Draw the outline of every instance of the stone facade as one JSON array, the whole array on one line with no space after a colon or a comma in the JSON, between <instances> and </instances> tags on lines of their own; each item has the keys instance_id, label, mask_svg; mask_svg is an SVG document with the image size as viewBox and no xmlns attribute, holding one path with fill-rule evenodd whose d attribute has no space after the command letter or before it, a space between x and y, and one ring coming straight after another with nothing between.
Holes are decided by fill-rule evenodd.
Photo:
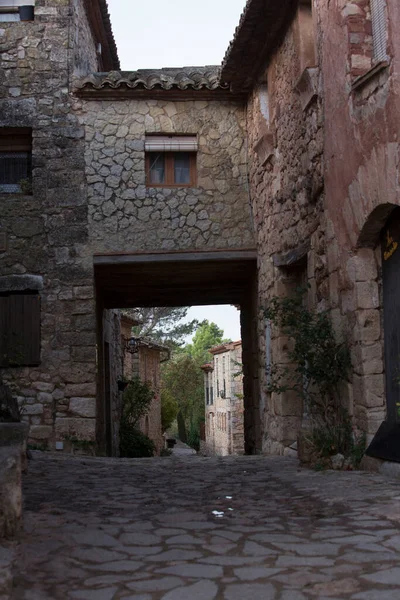
<instances>
[{"instance_id":1,"label":"stone facade","mask_svg":"<svg viewBox=\"0 0 400 600\"><path fill-rule=\"evenodd\" d=\"M73 78L96 72L104 63L117 70L119 65L110 48L110 30L101 41L96 36L100 15L105 29L110 26L104 12L105 0L89 3L84 0L36 0L34 22L0 23L1 65L5 74L0 87L0 127L23 127L32 129L33 194L2 194L0 270L2 276L12 276L12 284L5 291L41 292L41 345L40 366L5 368L3 376L25 407L24 418L30 425L30 442L53 449L56 442L65 442L72 438L84 442L98 442L99 450L111 453L116 446L118 403L113 389L110 400L116 408L108 409L104 392L105 348L115 337L100 298L96 303L92 255L105 253L219 248L252 246L253 236L246 188L245 115L242 101L219 102L219 84L198 83L205 93L179 87L179 96L173 91L166 100L160 100L158 90L143 97L142 90L127 99L85 99L72 93ZM199 137L197 187L175 190L145 188L144 143L145 133L160 132L187 132ZM27 274L29 281L41 281L39 286L25 283ZM103 56L99 58L98 41L103 44Z\"/></svg>"},{"instance_id":2,"label":"stone facade","mask_svg":"<svg viewBox=\"0 0 400 600\"><path fill-rule=\"evenodd\" d=\"M139 422L138 428L154 442L158 455L164 446L164 441L162 436L161 417L161 361L165 358L169 358L169 350L162 346L149 340L138 338L138 350L134 354L124 351L123 368L123 375L128 379L135 375L139 375L142 382L148 382L154 392L154 397L147 413ZM132 319L122 316L121 325L122 342L125 347L125 341L131 338L131 332L133 323Z\"/></svg>"},{"instance_id":3,"label":"stone facade","mask_svg":"<svg viewBox=\"0 0 400 600\"><path fill-rule=\"evenodd\" d=\"M244 112L242 106L232 102L198 101L175 102L133 99L129 100L101 102L84 100L76 110L85 129L86 149L85 156L88 187L89 235L89 252L98 253L194 249L252 246L252 235L249 226L249 212L244 186L246 179L246 162L244 132ZM197 135L199 144L196 187L178 189L146 187L145 158L144 146L146 133L173 133Z\"/></svg>"},{"instance_id":4,"label":"stone facade","mask_svg":"<svg viewBox=\"0 0 400 600\"><path fill-rule=\"evenodd\" d=\"M81 54L74 52L74 33L83 29L75 20L79 14L81 19L86 18L77 1L71 13L69 0L36 0L34 22L0 23L1 65L4 74L0 89L0 127L26 127L32 130L33 195L1 194L1 231L6 241L0 255L1 275L14 275L14 283L18 289L18 278L27 274L40 275L43 279L42 289L35 287L41 297L41 366L9 369L3 376L10 384L25 405L24 419L31 424L31 442L40 445L52 445L61 433L87 439L87 426L79 427L80 414L74 408L73 398L87 398L92 405L96 396L96 357L95 316L91 267L82 259L82 250L87 240L87 213L84 165L84 131L73 113L70 93L71 73L80 70L81 55L86 54L87 68L97 69L93 49L96 43L86 35L79 35ZM79 426L72 430L70 424Z\"/></svg>"},{"instance_id":5,"label":"stone facade","mask_svg":"<svg viewBox=\"0 0 400 600\"><path fill-rule=\"evenodd\" d=\"M309 306L330 311L337 334L350 343L353 371L351 381L343 388L343 400L356 424L371 438L387 415L385 379L384 298L380 236L393 209L399 206L399 151L397 133L399 118L400 9L395 2L371 3L367 0L346 0L272 3L265 12L265 0L249 0L222 66L120 73L104 0L36 0L34 22L0 23L0 60L4 75L0 84L0 128L24 127L32 130L33 194L0 194L0 293L41 293L41 365L4 368L3 377L25 407L24 420L29 422L31 442L51 447L68 438L98 443L100 450L111 453L117 445L118 395L112 387L108 398L105 386L106 364L113 365L109 383L115 386L115 374L122 369L115 319L113 297L103 298L98 282L97 257L107 257L117 265L118 257L183 252L199 254L209 251L252 250L257 243L258 283L250 288L242 304L245 406L246 451L280 453L294 442L302 423L303 408L294 396L266 394L266 366L287 361L285 338L266 323L263 310L272 295L289 295L298 284L309 283ZM145 140L150 134L195 135L198 144L196 183L191 187L153 187L146 185ZM376 4L384 27L376 29ZM112 268L106 276L119 283Z\"/></svg>"},{"instance_id":6,"label":"stone facade","mask_svg":"<svg viewBox=\"0 0 400 600\"><path fill-rule=\"evenodd\" d=\"M204 454L223 456L233 454L244 454L243 379L241 372L242 358L242 352L241 341L229 343L210 349L210 352L213 356L213 363L201 367L204 373L205 399L205 439L201 449Z\"/></svg>"},{"instance_id":7,"label":"stone facade","mask_svg":"<svg viewBox=\"0 0 400 600\"><path fill-rule=\"evenodd\" d=\"M259 335L261 391L266 389L266 369L271 362L286 363L287 339L263 320L263 309L272 295L287 296L297 285L309 283L308 304L318 310L329 310L339 339L346 339L350 345L353 373L350 382L342 388L342 399L356 426L366 432L369 441L387 416L384 362L382 268L380 236L388 216L400 204L397 129L399 120L398 79L400 10L395 2L375 3L375 9L380 11L382 27L375 27L376 19L370 2L345 0L331 4L319 0L271 8L270 15L265 13L259 0L248 2L235 38L229 49L222 68L222 77L229 77L232 87L247 87L250 99L248 121L250 180L259 258L259 291L260 324ZM303 408L296 397L289 394L269 395L263 391L261 399L264 437L263 451L280 453L295 440L302 422ZM256 56L257 48L267 49L262 56Z\"/></svg>"}]
</instances>

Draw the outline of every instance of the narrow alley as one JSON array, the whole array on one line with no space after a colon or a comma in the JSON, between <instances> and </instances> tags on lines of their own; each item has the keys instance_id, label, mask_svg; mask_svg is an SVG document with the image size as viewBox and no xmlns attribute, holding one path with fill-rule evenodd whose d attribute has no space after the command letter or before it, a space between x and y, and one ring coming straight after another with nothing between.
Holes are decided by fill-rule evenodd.
<instances>
[{"instance_id":1,"label":"narrow alley","mask_svg":"<svg viewBox=\"0 0 400 600\"><path fill-rule=\"evenodd\" d=\"M363 472L318 472L298 468L297 460L279 457L240 457L206 458L179 455L153 459L122 459L77 457L34 452L24 484L25 502L24 528L19 553L13 599L18 600L247 600L299 600L321 598L363 600L398 600L400 591L400 484L394 480Z\"/></svg>"}]
</instances>

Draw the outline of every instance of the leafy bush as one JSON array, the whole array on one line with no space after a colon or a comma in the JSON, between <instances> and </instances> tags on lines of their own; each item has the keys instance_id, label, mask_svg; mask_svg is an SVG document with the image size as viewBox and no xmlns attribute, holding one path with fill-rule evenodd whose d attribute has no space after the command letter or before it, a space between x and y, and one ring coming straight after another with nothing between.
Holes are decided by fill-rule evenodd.
<instances>
[{"instance_id":1,"label":"leafy bush","mask_svg":"<svg viewBox=\"0 0 400 600\"><path fill-rule=\"evenodd\" d=\"M199 423L197 423L193 421L191 421L188 433L187 441L188 445L197 451L201 450L200 449L200 432Z\"/></svg>"},{"instance_id":2,"label":"leafy bush","mask_svg":"<svg viewBox=\"0 0 400 600\"><path fill-rule=\"evenodd\" d=\"M136 375L129 381L123 393L123 399L122 420L127 420L133 428L137 423L148 411L154 396L154 392L148 382L142 382L139 376Z\"/></svg>"},{"instance_id":3,"label":"leafy bush","mask_svg":"<svg viewBox=\"0 0 400 600\"><path fill-rule=\"evenodd\" d=\"M165 388L162 388L161 393L161 419L162 431L164 432L170 428L172 424L175 420L177 416L179 408L178 404L173 397L171 391Z\"/></svg>"},{"instance_id":4,"label":"leafy bush","mask_svg":"<svg viewBox=\"0 0 400 600\"><path fill-rule=\"evenodd\" d=\"M155 446L152 440L151 440L140 431L131 425L126 419L122 419L120 429L120 457L132 458L151 457L155 455Z\"/></svg>"}]
</instances>

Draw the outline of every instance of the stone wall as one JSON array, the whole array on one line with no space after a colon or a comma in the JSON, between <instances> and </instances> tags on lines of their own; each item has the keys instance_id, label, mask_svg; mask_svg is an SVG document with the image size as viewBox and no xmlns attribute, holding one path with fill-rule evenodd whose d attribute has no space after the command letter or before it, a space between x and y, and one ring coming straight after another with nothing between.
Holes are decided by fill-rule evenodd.
<instances>
[{"instance_id":1,"label":"stone wall","mask_svg":"<svg viewBox=\"0 0 400 600\"><path fill-rule=\"evenodd\" d=\"M75 76L81 76L89 73L98 71L99 63L99 56L97 50L97 43L93 36L92 30L89 24L84 6L82 0L72 0L73 22L73 28L72 28L74 40L73 41L74 54L73 59L73 72Z\"/></svg>"},{"instance_id":2,"label":"stone wall","mask_svg":"<svg viewBox=\"0 0 400 600\"><path fill-rule=\"evenodd\" d=\"M86 172L88 185L89 235L89 251L93 253L127 252L186 249L237 248L253 246L253 238L246 187L246 157L244 133L244 113L241 105L233 102L202 101L172 102L157 100L132 100L117 101L82 101L76 106L80 121L85 130L86 148ZM199 147L197 158L198 181L196 188L147 188L145 181L145 155L144 150L145 134L154 132L198 135Z\"/></svg>"},{"instance_id":3,"label":"stone wall","mask_svg":"<svg viewBox=\"0 0 400 600\"><path fill-rule=\"evenodd\" d=\"M157 455L164 446L164 441L162 437L161 422L161 388L160 355L160 351L142 346L139 352L139 374L142 381L149 383L154 393L154 397L151 403L148 413L140 420L139 429L153 441L156 447Z\"/></svg>"},{"instance_id":4,"label":"stone wall","mask_svg":"<svg viewBox=\"0 0 400 600\"><path fill-rule=\"evenodd\" d=\"M72 19L69 0L37 0L35 10L35 21L0 24L0 64L4 74L0 86L0 127L32 127L33 147L33 195L1 194L0 230L7 240L0 254L0 271L2 275L39 275L44 279L41 293L41 366L36 368L14 368L4 372L4 379L9 381L22 403L26 404L24 419L31 424L31 441L36 444L53 446L55 439L66 433L83 438L87 431L69 430L69 424L77 422L71 398L96 398L96 366L94 301L92 265L84 251L88 236L83 130L71 109L72 99L69 93L69 77L74 60ZM81 53L93 57L93 49L84 46L84 36L80 36Z\"/></svg>"},{"instance_id":5,"label":"stone wall","mask_svg":"<svg viewBox=\"0 0 400 600\"><path fill-rule=\"evenodd\" d=\"M275 54L251 94L248 105L249 160L251 193L259 259L259 320L260 382L261 405L264 435L263 448L265 452L278 453L295 440L301 423L302 407L298 400L288 394L272 395L266 394L266 366L272 361L279 364L286 361L285 340L279 331L269 329L263 314L269 298L275 295L286 295L308 280L311 286L310 299L311 304L320 304L323 300L322 290L326 279L324 238L321 226L321 215L323 207L323 134L322 81L318 67L312 63L313 53L310 47L310 23L300 12L291 25L281 46Z\"/></svg>"},{"instance_id":6,"label":"stone wall","mask_svg":"<svg viewBox=\"0 0 400 600\"><path fill-rule=\"evenodd\" d=\"M205 441L202 445L202 453L209 455L217 455L224 456L232 454L244 454L244 418L243 395L243 375L235 376L241 369L241 347L239 343L225 345L226 351L220 350L214 356L212 371L205 370L204 374L205 380L205 386L212 386L213 392L213 404L207 404L207 396L205 410ZM224 378L225 380L225 394L224 391Z\"/></svg>"},{"instance_id":7,"label":"stone wall","mask_svg":"<svg viewBox=\"0 0 400 600\"><path fill-rule=\"evenodd\" d=\"M380 233L392 209L400 204L398 126L400 115L398 99L400 91L400 7L398 3L386 2L388 63L378 64L371 63L372 49L371 24L368 2L343 1L328 10L324 2L318 2L323 51L321 64L324 71L325 107L325 173L326 201L325 206L327 254L327 266L329 273L329 294L333 318L338 328L346 331L352 345L353 380L348 390L348 403L356 424L367 433L370 440L386 415L382 315L383 310L382 291Z\"/></svg>"},{"instance_id":8,"label":"stone wall","mask_svg":"<svg viewBox=\"0 0 400 600\"><path fill-rule=\"evenodd\" d=\"M104 422L105 426L106 440L106 451L113 456L119 456L119 432L122 409L122 395L118 388L118 381L123 379L123 352L121 341L120 311L116 310L103 310L103 349L104 373L104 387L105 395L109 395L109 402L101 403L98 397L97 411L92 415L98 419L93 419L91 426L92 431L89 439L93 439L96 433L96 424L98 430L100 422ZM103 440L99 439L99 445L103 446ZM91 401L87 399L86 406L88 406ZM107 363L108 365L108 376L106 377ZM108 359L105 358L106 352L108 353ZM108 390L105 389L108 381ZM104 415L100 413L104 411Z\"/></svg>"}]
</instances>

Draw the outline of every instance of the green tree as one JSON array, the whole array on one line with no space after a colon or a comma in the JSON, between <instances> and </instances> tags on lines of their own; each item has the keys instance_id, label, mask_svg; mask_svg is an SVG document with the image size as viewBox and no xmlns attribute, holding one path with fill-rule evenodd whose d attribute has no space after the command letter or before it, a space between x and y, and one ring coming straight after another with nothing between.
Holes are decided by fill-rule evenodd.
<instances>
[{"instance_id":1,"label":"green tree","mask_svg":"<svg viewBox=\"0 0 400 600\"><path fill-rule=\"evenodd\" d=\"M184 342L184 338L192 334L198 325L198 320L194 319L188 322L182 322L188 314L189 307L143 307L124 310L123 312L131 317L140 321L140 324L134 327L132 332L134 336L150 337L154 340L167 345L173 348L181 346Z\"/></svg>"},{"instance_id":2,"label":"green tree","mask_svg":"<svg viewBox=\"0 0 400 600\"><path fill-rule=\"evenodd\" d=\"M178 422L179 436L182 441L186 441L187 437L187 431L191 423L199 424L204 417L204 400L203 375L198 365L191 355L185 352L176 354L163 368L163 387L167 392L177 403L179 410L177 417Z\"/></svg>"},{"instance_id":3,"label":"green tree","mask_svg":"<svg viewBox=\"0 0 400 600\"><path fill-rule=\"evenodd\" d=\"M187 346L187 352L191 355L198 366L205 363L212 361L212 355L209 353L209 349L222 343L227 340L223 340L224 332L215 323L204 320L198 327L190 345Z\"/></svg>"},{"instance_id":4,"label":"green tree","mask_svg":"<svg viewBox=\"0 0 400 600\"><path fill-rule=\"evenodd\" d=\"M179 406L177 402L168 388L164 387L161 390L161 417L162 431L165 432L170 427L177 417Z\"/></svg>"}]
</instances>

